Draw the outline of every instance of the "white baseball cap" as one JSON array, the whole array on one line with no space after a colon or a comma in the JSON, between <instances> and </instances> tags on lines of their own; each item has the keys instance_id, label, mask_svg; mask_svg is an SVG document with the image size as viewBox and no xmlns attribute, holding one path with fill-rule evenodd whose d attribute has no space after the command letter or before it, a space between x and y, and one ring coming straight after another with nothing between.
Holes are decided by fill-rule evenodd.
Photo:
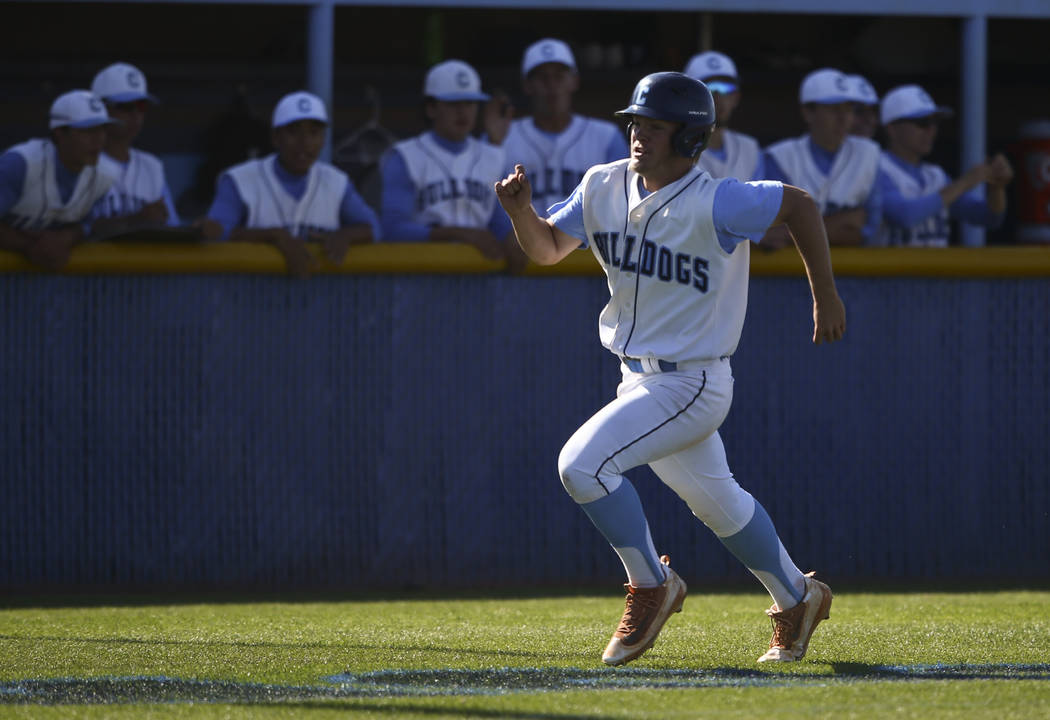
<instances>
[{"instance_id":1,"label":"white baseball cap","mask_svg":"<svg viewBox=\"0 0 1050 720\"><path fill-rule=\"evenodd\" d=\"M68 92L58 97L51 106L50 111L49 128L67 127L82 128L94 127L118 122L109 117L104 102L90 91L81 89Z\"/></svg>"},{"instance_id":2,"label":"white baseball cap","mask_svg":"<svg viewBox=\"0 0 1050 720\"><path fill-rule=\"evenodd\" d=\"M144 99L154 103L158 102L156 97L148 93L145 75L138 68L126 63L115 63L101 70L94 78L91 89L94 94L105 101L117 103L130 102Z\"/></svg>"},{"instance_id":3,"label":"white baseball cap","mask_svg":"<svg viewBox=\"0 0 1050 720\"><path fill-rule=\"evenodd\" d=\"M690 59L683 73L703 82L712 77L726 77L737 79L737 70L733 61L725 54L715 51L708 51L695 55Z\"/></svg>"},{"instance_id":4,"label":"white baseball cap","mask_svg":"<svg viewBox=\"0 0 1050 720\"><path fill-rule=\"evenodd\" d=\"M857 95L846 75L838 70L830 68L822 68L809 73L804 79L800 88L799 100L801 104L811 103L826 104L837 104L845 102L857 102Z\"/></svg>"},{"instance_id":5,"label":"white baseball cap","mask_svg":"<svg viewBox=\"0 0 1050 720\"><path fill-rule=\"evenodd\" d=\"M426 75L423 96L446 102L469 101L486 101L491 97L482 92L480 78L475 69L465 62L458 60L448 60L433 66Z\"/></svg>"},{"instance_id":6,"label":"white baseball cap","mask_svg":"<svg viewBox=\"0 0 1050 720\"><path fill-rule=\"evenodd\" d=\"M879 98L877 93L869 81L861 75L848 75L847 78L852 85L856 96L856 102L865 105L879 105Z\"/></svg>"},{"instance_id":7,"label":"white baseball cap","mask_svg":"<svg viewBox=\"0 0 1050 720\"><path fill-rule=\"evenodd\" d=\"M522 76L526 76L536 67L542 64L550 62L562 64L576 72L577 68L574 56L569 46L563 41L551 38L546 38L538 41L529 46L523 54L521 69Z\"/></svg>"},{"instance_id":8,"label":"white baseball cap","mask_svg":"<svg viewBox=\"0 0 1050 720\"><path fill-rule=\"evenodd\" d=\"M925 90L917 85L905 85L894 88L885 95L881 104L881 123L886 125L897 120L922 118L936 115L943 117L951 116L953 112L950 108L936 105L933 100Z\"/></svg>"},{"instance_id":9,"label":"white baseball cap","mask_svg":"<svg viewBox=\"0 0 1050 720\"><path fill-rule=\"evenodd\" d=\"M276 104L272 117L272 128L278 128L300 120L316 120L328 124L328 118L324 102L316 95L303 91L298 91L286 95Z\"/></svg>"}]
</instances>

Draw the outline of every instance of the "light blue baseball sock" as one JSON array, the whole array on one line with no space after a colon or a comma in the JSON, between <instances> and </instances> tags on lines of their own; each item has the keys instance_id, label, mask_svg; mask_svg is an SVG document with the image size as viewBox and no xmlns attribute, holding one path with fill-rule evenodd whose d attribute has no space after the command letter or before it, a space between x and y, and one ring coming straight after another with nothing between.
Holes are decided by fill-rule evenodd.
<instances>
[{"instance_id":1,"label":"light blue baseball sock","mask_svg":"<svg viewBox=\"0 0 1050 720\"><path fill-rule=\"evenodd\" d=\"M779 538L770 517L761 504L755 499L754 513L750 521L738 533L718 539L764 584L779 609L788 609L801 601L805 593L805 577L791 559Z\"/></svg>"},{"instance_id":2,"label":"light blue baseball sock","mask_svg":"<svg viewBox=\"0 0 1050 720\"><path fill-rule=\"evenodd\" d=\"M620 486L607 496L580 506L618 554L627 573L629 583L635 587L655 587L661 585L666 578L663 566L655 550L640 498L632 484L625 477Z\"/></svg>"}]
</instances>

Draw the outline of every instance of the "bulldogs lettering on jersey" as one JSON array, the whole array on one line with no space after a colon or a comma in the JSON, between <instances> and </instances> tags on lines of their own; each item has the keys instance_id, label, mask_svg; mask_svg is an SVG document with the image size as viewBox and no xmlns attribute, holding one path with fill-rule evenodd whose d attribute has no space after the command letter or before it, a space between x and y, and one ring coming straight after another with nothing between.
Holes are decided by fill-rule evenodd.
<instances>
[{"instance_id":1,"label":"bulldogs lettering on jersey","mask_svg":"<svg viewBox=\"0 0 1050 720\"><path fill-rule=\"evenodd\" d=\"M829 172L826 176L818 167L813 159L809 145L810 141L807 136L781 141L767 149L787 176L789 183L805 190L813 197L823 215L828 215L839 211L863 206L875 183L878 170L881 151L877 144L866 138L848 136L836 154Z\"/></svg>"},{"instance_id":2,"label":"bulldogs lettering on jersey","mask_svg":"<svg viewBox=\"0 0 1050 720\"><path fill-rule=\"evenodd\" d=\"M394 148L402 157L416 191L413 221L425 225L472 227L485 227L493 213L497 201L491 187L501 176L504 164L504 150L468 137L466 150L458 154L451 153L439 146L427 133L395 144Z\"/></svg>"},{"instance_id":3,"label":"bulldogs lettering on jersey","mask_svg":"<svg viewBox=\"0 0 1050 720\"><path fill-rule=\"evenodd\" d=\"M51 140L35 139L10 148L23 157L26 163L26 174L21 195L4 218L4 222L13 227L25 230L39 230L83 221L88 216L96 202L108 191L114 179L97 166L85 166L79 174L73 191L67 202L62 202L56 175L57 154Z\"/></svg>"},{"instance_id":4,"label":"bulldogs lettering on jersey","mask_svg":"<svg viewBox=\"0 0 1050 720\"><path fill-rule=\"evenodd\" d=\"M162 199L165 187L164 169L160 160L151 154L131 148L129 162L125 165L110 157L104 153L100 155L99 165L102 170L115 179L97 211L99 217L120 217L136 213L145 205Z\"/></svg>"},{"instance_id":5,"label":"bulldogs lettering on jersey","mask_svg":"<svg viewBox=\"0 0 1050 720\"><path fill-rule=\"evenodd\" d=\"M950 231L948 208L943 208L940 212L911 227L905 227L892 223L886 216L880 230L880 240L882 245L919 247L923 246L938 247L948 247ZM902 197L909 199L914 199L939 191L951 182L941 167L926 163L920 164L921 183L884 152L880 161L880 168L884 173L896 186Z\"/></svg>"},{"instance_id":6,"label":"bulldogs lettering on jersey","mask_svg":"<svg viewBox=\"0 0 1050 720\"><path fill-rule=\"evenodd\" d=\"M504 144L507 164L503 171L504 176L512 172L515 164L523 164L529 176L533 195L532 204L541 217L547 217L547 208L571 194L589 168L606 162L609 148L617 136L622 134L622 129L610 122L574 115L568 127L558 135L553 136L538 129L532 117L519 119L512 123Z\"/></svg>"},{"instance_id":7,"label":"bulldogs lettering on jersey","mask_svg":"<svg viewBox=\"0 0 1050 720\"><path fill-rule=\"evenodd\" d=\"M629 160L593 167L583 178L583 217L589 245L608 276L611 297L600 318L600 336L603 346L621 356L658 358L677 362L716 359L734 353L744 322L748 285L749 243L741 243L729 254L719 244L712 215L715 191L722 181L695 167L677 181L643 198L639 190L639 176L628 169Z\"/></svg>"},{"instance_id":8,"label":"bulldogs lettering on jersey","mask_svg":"<svg viewBox=\"0 0 1050 720\"><path fill-rule=\"evenodd\" d=\"M245 222L246 228L261 228L284 227L293 235L306 239L312 231L329 232L339 229L341 204L348 185L348 176L335 167L320 161L314 163L309 172L306 188L301 198L297 200L284 189L274 171L276 153L262 159L245 162L227 171L247 208L248 216Z\"/></svg>"},{"instance_id":9,"label":"bulldogs lettering on jersey","mask_svg":"<svg viewBox=\"0 0 1050 720\"><path fill-rule=\"evenodd\" d=\"M725 128L722 133L725 156L724 160L716 156L714 152L706 151L701 154L697 164L716 178L732 177L744 182L756 179L755 175L761 155L761 150L757 141L751 137Z\"/></svg>"}]
</instances>

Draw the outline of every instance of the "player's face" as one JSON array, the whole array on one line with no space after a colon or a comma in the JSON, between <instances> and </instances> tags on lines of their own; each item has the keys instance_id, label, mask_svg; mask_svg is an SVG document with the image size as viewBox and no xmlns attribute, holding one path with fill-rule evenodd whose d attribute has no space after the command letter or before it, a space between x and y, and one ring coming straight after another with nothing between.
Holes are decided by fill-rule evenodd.
<instances>
[{"instance_id":1,"label":"player's face","mask_svg":"<svg viewBox=\"0 0 1050 720\"><path fill-rule=\"evenodd\" d=\"M531 98L534 113L542 115L558 115L571 113L572 97L579 85L579 77L571 68L560 63L549 62L541 64L532 70L522 83L525 94Z\"/></svg>"},{"instance_id":2,"label":"player's face","mask_svg":"<svg viewBox=\"0 0 1050 720\"><path fill-rule=\"evenodd\" d=\"M863 137L870 138L874 137L878 127L878 107L874 105L857 105L855 109L854 120L851 129L850 134Z\"/></svg>"},{"instance_id":3,"label":"player's face","mask_svg":"<svg viewBox=\"0 0 1050 720\"><path fill-rule=\"evenodd\" d=\"M433 100L426 103L426 113L432 124L433 131L442 138L455 142L461 142L467 138L476 126L479 103L472 101L463 101L449 102Z\"/></svg>"},{"instance_id":4,"label":"player's face","mask_svg":"<svg viewBox=\"0 0 1050 720\"><path fill-rule=\"evenodd\" d=\"M683 160L687 170L692 161L674 153L671 144L672 135L680 128L679 124L668 121L636 116L632 119L630 135L630 169L643 177L650 176L659 177L674 172Z\"/></svg>"},{"instance_id":5,"label":"player's face","mask_svg":"<svg viewBox=\"0 0 1050 720\"><path fill-rule=\"evenodd\" d=\"M938 132L938 123L936 117L929 117L912 120L901 120L891 123L886 129L892 149L899 154L916 159L924 157L931 152Z\"/></svg>"},{"instance_id":6,"label":"player's face","mask_svg":"<svg viewBox=\"0 0 1050 720\"><path fill-rule=\"evenodd\" d=\"M272 140L277 152L281 165L293 175L305 175L317 160L324 145L326 124L316 120L299 120L275 129L272 134Z\"/></svg>"},{"instance_id":7,"label":"player's face","mask_svg":"<svg viewBox=\"0 0 1050 720\"><path fill-rule=\"evenodd\" d=\"M67 169L73 172L79 172L83 167L96 165L105 141L105 126L101 125L89 128L81 128L65 127L57 128L52 132L58 154L60 159Z\"/></svg>"},{"instance_id":8,"label":"player's face","mask_svg":"<svg viewBox=\"0 0 1050 720\"><path fill-rule=\"evenodd\" d=\"M732 114L739 102L740 96L739 91L734 91L728 94L717 92L712 92L715 108L716 123L718 127L728 127Z\"/></svg>"},{"instance_id":9,"label":"player's face","mask_svg":"<svg viewBox=\"0 0 1050 720\"><path fill-rule=\"evenodd\" d=\"M138 100L124 103L106 103L107 111L110 117L120 122L107 127L107 135L112 139L132 144L142 130L144 119L148 104L147 100Z\"/></svg>"},{"instance_id":10,"label":"player's face","mask_svg":"<svg viewBox=\"0 0 1050 720\"><path fill-rule=\"evenodd\" d=\"M830 151L836 151L843 144L853 124L854 112L854 103L850 102L831 104L808 104L803 106L803 116L808 126L813 140L821 147Z\"/></svg>"}]
</instances>

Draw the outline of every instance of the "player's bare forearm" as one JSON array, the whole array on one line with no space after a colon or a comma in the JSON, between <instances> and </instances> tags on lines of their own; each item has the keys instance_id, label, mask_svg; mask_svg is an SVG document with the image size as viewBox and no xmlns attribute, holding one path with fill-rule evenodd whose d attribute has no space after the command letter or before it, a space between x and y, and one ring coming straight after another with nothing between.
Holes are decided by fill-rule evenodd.
<instances>
[{"instance_id":1,"label":"player's bare forearm","mask_svg":"<svg viewBox=\"0 0 1050 720\"><path fill-rule=\"evenodd\" d=\"M845 310L837 292L831 262L829 245L823 220L816 205L807 193L791 186L785 186L783 203L776 219L787 226L804 263L814 302L814 332L813 341L817 344L839 340L845 331Z\"/></svg>"},{"instance_id":2,"label":"player's bare forearm","mask_svg":"<svg viewBox=\"0 0 1050 720\"><path fill-rule=\"evenodd\" d=\"M825 216L823 220L829 246L858 246L863 244L864 238L862 231L866 216L865 212L861 207Z\"/></svg>"},{"instance_id":3,"label":"player's bare forearm","mask_svg":"<svg viewBox=\"0 0 1050 720\"><path fill-rule=\"evenodd\" d=\"M541 265L553 265L560 261L579 245L578 241L555 227L546 220L538 216L531 204L531 185L522 165L518 164L507 178L495 184L495 191L501 205L511 221L513 230L518 243L526 255L533 261Z\"/></svg>"}]
</instances>

